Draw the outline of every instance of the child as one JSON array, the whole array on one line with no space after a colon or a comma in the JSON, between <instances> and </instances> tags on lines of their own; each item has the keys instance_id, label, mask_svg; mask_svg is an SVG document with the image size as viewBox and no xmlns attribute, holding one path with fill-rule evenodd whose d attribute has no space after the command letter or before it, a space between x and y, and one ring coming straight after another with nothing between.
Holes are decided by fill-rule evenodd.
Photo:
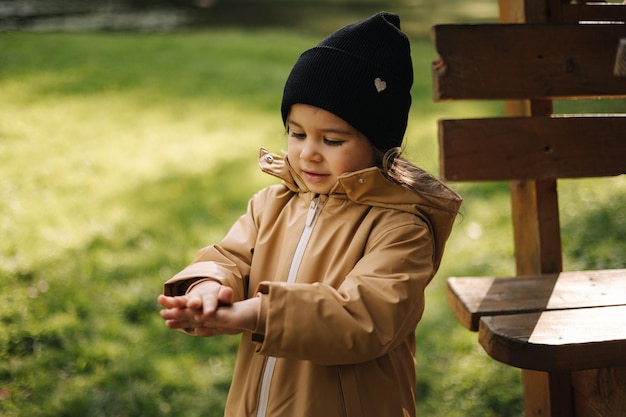
<instances>
[{"instance_id":1,"label":"child","mask_svg":"<svg viewBox=\"0 0 626 417\"><path fill-rule=\"evenodd\" d=\"M167 326L198 336L243 333L225 412L226 416L392 417L415 416L415 329L424 311L424 289L437 271L461 198L437 180L399 156L410 107L413 72L408 38L400 29L399 16L383 12L335 32L300 56L286 82L281 112L288 136L287 155L281 156L260 150L260 169L283 180L281 184L262 189L250 200L247 211L234 225L222 242L202 249L196 261L168 281L159 300Z\"/></svg>"}]
</instances>

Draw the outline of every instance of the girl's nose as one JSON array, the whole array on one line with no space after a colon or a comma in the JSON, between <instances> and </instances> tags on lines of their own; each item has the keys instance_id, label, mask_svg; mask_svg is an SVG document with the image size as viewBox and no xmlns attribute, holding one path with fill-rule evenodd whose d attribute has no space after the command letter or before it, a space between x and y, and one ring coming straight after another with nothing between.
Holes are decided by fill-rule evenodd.
<instances>
[{"instance_id":1,"label":"girl's nose","mask_svg":"<svg viewBox=\"0 0 626 417\"><path fill-rule=\"evenodd\" d=\"M307 140L302 146L300 154L300 158L304 160L315 161L319 161L321 158L321 154L320 154L316 144L311 140Z\"/></svg>"}]
</instances>

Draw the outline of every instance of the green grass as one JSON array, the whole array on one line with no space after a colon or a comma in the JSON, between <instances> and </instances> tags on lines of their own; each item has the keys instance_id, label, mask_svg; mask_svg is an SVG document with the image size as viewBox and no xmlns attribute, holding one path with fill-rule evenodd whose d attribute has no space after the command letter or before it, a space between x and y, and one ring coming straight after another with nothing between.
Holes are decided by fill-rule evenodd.
<instances>
[{"instance_id":1,"label":"green grass","mask_svg":"<svg viewBox=\"0 0 626 417\"><path fill-rule=\"evenodd\" d=\"M229 29L170 34L61 34L5 33L0 36L0 352L0 414L4 416L220 416L230 379L238 337L192 338L167 330L159 317L155 299L164 281L192 260L197 249L220 238L243 210L251 193L275 180L258 172L255 153L262 145L278 152L285 147L279 111L283 83L298 54L318 41L320 37L276 30L250 31ZM431 417L518 416L522 415L520 372L487 358L476 342L476 335L463 329L452 316L443 296L445 276L514 273L507 184L454 184L467 201L453 234L440 273L428 290L427 312L418 330L418 408L421 415ZM601 180L569 181L561 183L566 268L624 267L626 218L622 209L626 204L626 179L619 177ZM427 170L437 173L436 120L441 117L476 116L500 113L499 103L434 104L431 99L430 64L436 54L427 39L413 39L416 78L413 107L407 138L407 154Z\"/></svg>"}]
</instances>

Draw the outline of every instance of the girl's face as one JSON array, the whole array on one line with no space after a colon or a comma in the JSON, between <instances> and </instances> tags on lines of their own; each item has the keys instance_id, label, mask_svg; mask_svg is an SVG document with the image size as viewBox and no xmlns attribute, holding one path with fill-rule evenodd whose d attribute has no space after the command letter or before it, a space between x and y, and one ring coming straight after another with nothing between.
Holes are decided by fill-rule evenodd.
<instances>
[{"instance_id":1,"label":"girl's face","mask_svg":"<svg viewBox=\"0 0 626 417\"><path fill-rule=\"evenodd\" d=\"M347 123L342 119L323 109L314 106L303 104L296 104L291 107L287 120L288 142L288 158L291 165L304 181L310 191L319 194L328 194L340 175L374 166L375 162L374 150L366 137Z\"/></svg>"}]
</instances>

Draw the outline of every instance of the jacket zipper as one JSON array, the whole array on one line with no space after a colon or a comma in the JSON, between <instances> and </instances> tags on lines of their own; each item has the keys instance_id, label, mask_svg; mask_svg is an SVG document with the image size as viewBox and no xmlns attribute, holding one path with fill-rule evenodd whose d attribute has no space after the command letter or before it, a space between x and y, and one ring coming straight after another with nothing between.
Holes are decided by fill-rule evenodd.
<instances>
[{"instance_id":1,"label":"jacket zipper","mask_svg":"<svg viewBox=\"0 0 626 417\"><path fill-rule=\"evenodd\" d=\"M303 257L304 252L311 235L318 214L320 210L320 206L318 202L320 196L316 195L311 201L307 214L306 219L305 227L300 237L290 268L287 281L289 283L295 282L296 276ZM269 392L272 378L276 363L276 358L269 356L267 359L263 369L259 399L256 417L265 417L267 411L267 407L269 399Z\"/></svg>"}]
</instances>

